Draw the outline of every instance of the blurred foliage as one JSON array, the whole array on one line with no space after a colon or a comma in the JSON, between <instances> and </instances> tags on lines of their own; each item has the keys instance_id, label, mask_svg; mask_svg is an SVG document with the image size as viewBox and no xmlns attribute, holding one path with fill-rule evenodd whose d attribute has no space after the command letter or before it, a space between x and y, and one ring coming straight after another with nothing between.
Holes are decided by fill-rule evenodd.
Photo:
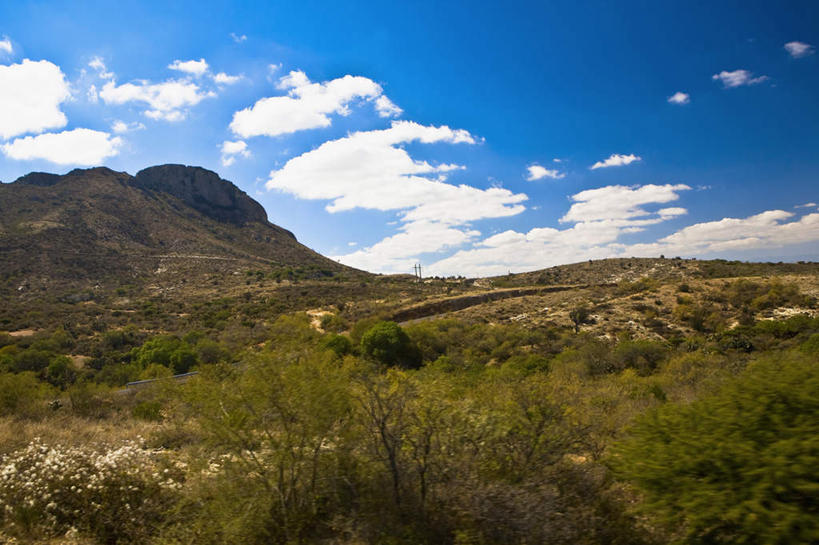
<instances>
[{"instance_id":1,"label":"blurred foliage","mask_svg":"<svg viewBox=\"0 0 819 545\"><path fill-rule=\"evenodd\" d=\"M644 495L643 510L672 526L677 543L816 543L819 539L819 474L815 471L819 464L819 371L815 358L789 353L766 357L750 365L747 371L715 393L689 404L664 406L638 419L626 438L615 446L611 462L618 476L633 482Z\"/></svg>"}]
</instances>

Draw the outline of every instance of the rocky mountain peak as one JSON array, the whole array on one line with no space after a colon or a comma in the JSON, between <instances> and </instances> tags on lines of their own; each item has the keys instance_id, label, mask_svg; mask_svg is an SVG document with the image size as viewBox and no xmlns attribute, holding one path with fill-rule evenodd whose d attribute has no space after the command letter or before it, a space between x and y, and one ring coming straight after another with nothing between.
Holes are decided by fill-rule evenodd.
<instances>
[{"instance_id":1,"label":"rocky mountain peak","mask_svg":"<svg viewBox=\"0 0 819 545\"><path fill-rule=\"evenodd\" d=\"M217 173L203 168L176 164L167 164L147 168L138 172L131 182L134 186L145 190L163 192L178 198L188 205L213 219L238 225L253 222L267 223L268 219L264 208L232 183L219 177Z\"/></svg>"}]
</instances>

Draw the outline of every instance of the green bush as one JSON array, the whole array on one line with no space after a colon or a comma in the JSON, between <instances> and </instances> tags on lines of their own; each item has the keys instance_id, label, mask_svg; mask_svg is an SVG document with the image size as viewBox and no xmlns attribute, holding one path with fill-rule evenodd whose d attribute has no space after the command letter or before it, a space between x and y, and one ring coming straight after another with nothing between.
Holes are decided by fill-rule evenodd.
<instances>
[{"instance_id":1,"label":"green bush","mask_svg":"<svg viewBox=\"0 0 819 545\"><path fill-rule=\"evenodd\" d=\"M382 364L407 368L418 368L421 364L421 355L419 350L399 325L390 321L376 323L362 336L361 343L362 354Z\"/></svg>"},{"instance_id":2,"label":"green bush","mask_svg":"<svg viewBox=\"0 0 819 545\"><path fill-rule=\"evenodd\" d=\"M352 353L352 343L348 337L341 335L329 334L322 341L322 345L324 348L333 352L338 356L342 356Z\"/></svg>"},{"instance_id":3,"label":"green bush","mask_svg":"<svg viewBox=\"0 0 819 545\"><path fill-rule=\"evenodd\" d=\"M816 543L819 538L819 503L816 493L819 488L819 406L819 368L810 357L791 355L757 362L718 392L687 405L667 405L639 419L626 439L616 446L611 462L618 476L635 484L645 497L644 509L671 526L680 543Z\"/></svg>"},{"instance_id":4,"label":"green bush","mask_svg":"<svg viewBox=\"0 0 819 545\"><path fill-rule=\"evenodd\" d=\"M657 367L665 358L668 352L668 349L665 344L660 342L647 340L637 340L633 341L623 341L618 344L614 350L613 357L619 368L632 368L636 370L641 374L649 374L654 371Z\"/></svg>"},{"instance_id":5,"label":"green bush","mask_svg":"<svg viewBox=\"0 0 819 545\"><path fill-rule=\"evenodd\" d=\"M156 337L146 342L140 348L132 350L132 360L143 369L152 364L160 364L172 369L175 375L187 372L198 363L198 356L196 351L186 342L177 337L164 335Z\"/></svg>"},{"instance_id":6,"label":"green bush","mask_svg":"<svg viewBox=\"0 0 819 545\"><path fill-rule=\"evenodd\" d=\"M48 385L38 380L33 372L24 372L20 373L0 373L0 416L6 416L15 415L19 416L34 415L42 411L46 399L54 393L53 389Z\"/></svg>"}]
</instances>

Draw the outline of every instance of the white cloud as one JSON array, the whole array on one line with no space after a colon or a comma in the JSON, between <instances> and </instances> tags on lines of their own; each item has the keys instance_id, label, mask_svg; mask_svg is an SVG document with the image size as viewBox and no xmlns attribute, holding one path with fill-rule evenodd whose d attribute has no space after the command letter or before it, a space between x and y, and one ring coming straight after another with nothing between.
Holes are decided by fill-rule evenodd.
<instances>
[{"instance_id":1,"label":"white cloud","mask_svg":"<svg viewBox=\"0 0 819 545\"><path fill-rule=\"evenodd\" d=\"M435 221L419 221L402 225L397 234L390 236L371 246L345 255L332 257L347 265L365 270L397 272L408 272L417 260L414 256L422 254L438 252L450 248L457 247L473 240L481 234L477 231L459 228Z\"/></svg>"},{"instance_id":2,"label":"white cloud","mask_svg":"<svg viewBox=\"0 0 819 545\"><path fill-rule=\"evenodd\" d=\"M703 255L726 252L775 248L791 245L819 241L819 213L810 213L795 221L784 221L795 217L793 213L781 210L772 210L744 218L725 218L721 220L696 224L684 228L651 244L634 245L629 249L637 255L655 255L659 253L687 255Z\"/></svg>"},{"instance_id":3,"label":"white cloud","mask_svg":"<svg viewBox=\"0 0 819 545\"><path fill-rule=\"evenodd\" d=\"M174 60L168 67L169 69L178 71L198 77L200 77L208 71L210 65L202 58L198 61L192 60L186 61Z\"/></svg>"},{"instance_id":4,"label":"white cloud","mask_svg":"<svg viewBox=\"0 0 819 545\"><path fill-rule=\"evenodd\" d=\"M686 93L679 91L668 97L667 101L672 104L682 105L690 103L690 95Z\"/></svg>"},{"instance_id":5,"label":"white cloud","mask_svg":"<svg viewBox=\"0 0 819 545\"><path fill-rule=\"evenodd\" d=\"M119 120L115 120L112 124L111 129L114 133L121 134L138 130L146 129L145 125L139 122L127 123L123 121Z\"/></svg>"},{"instance_id":6,"label":"white cloud","mask_svg":"<svg viewBox=\"0 0 819 545\"><path fill-rule=\"evenodd\" d=\"M143 113L151 119L163 119L167 121L180 121L186 117L186 108L196 105L204 99L215 95L211 92L205 92L196 84L190 81L182 80L170 80L156 84L152 84L146 81L139 81L135 83L128 83L118 86L115 81L111 80L104 85L99 95L107 104L121 105L130 102L140 102L145 104L150 108Z\"/></svg>"},{"instance_id":7,"label":"white cloud","mask_svg":"<svg viewBox=\"0 0 819 545\"><path fill-rule=\"evenodd\" d=\"M392 102L386 95L380 95L375 102L375 107L380 117L399 117L403 112L403 110Z\"/></svg>"},{"instance_id":8,"label":"white cloud","mask_svg":"<svg viewBox=\"0 0 819 545\"><path fill-rule=\"evenodd\" d=\"M238 82L242 79L242 75L229 75L223 72L219 72L212 77L215 83L223 85L231 85Z\"/></svg>"},{"instance_id":9,"label":"white cloud","mask_svg":"<svg viewBox=\"0 0 819 545\"><path fill-rule=\"evenodd\" d=\"M237 35L236 33L232 32L231 31L230 36L234 42L239 43L245 42L247 40L247 36L243 34L241 35Z\"/></svg>"},{"instance_id":10,"label":"white cloud","mask_svg":"<svg viewBox=\"0 0 819 545\"><path fill-rule=\"evenodd\" d=\"M281 63L276 64L272 63L268 65L268 67L269 75L273 75L280 71L282 67L282 63Z\"/></svg>"},{"instance_id":11,"label":"white cloud","mask_svg":"<svg viewBox=\"0 0 819 545\"><path fill-rule=\"evenodd\" d=\"M303 71L292 71L278 80L277 88L287 91L288 95L262 98L250 107L235 113L229 128L236 134L244 138L263 135L274 136L296 132L302 130L326 127L331 126L330 114L349 116L351 103L360 100L374 102L377 111L382 117L398 115L401 110L385 97L381 86L368 78L349 75L322 83L312 83Z\"/></svg>"},{"instance_id":12,"label":"white cloud","mask_svg":"<svg viewBox=\"0 0 819 545\"><path fill-rule=\"evenodd\" d=\"M650 184L642 186L625 186L619 185L609 186L583 191L572 196L573 203L568 211L559 221L564 222L583 222L607 220L630 220L651 216L652 213L644 209L644 205L655 203L665 203L679 200L678 192L692 189L684 184L673 184L659 185ZM685 209L671 208L665 208L666 216L685 213Z\"/></svg>"},{"instance_id":13,"label":"white cloud","mask_svg":"<svg viewBox=\"0 0 819 545\"><path fill-rule=\"evenodd\" d=\"M13 53L13 46L11 42L8 37L4 37L0 42L0 52L10 55Z\"/></svg>"},{"instance_id":14,"label":"white cloud","mask_svg":"<svg viewBox=\"0 0 819 545\"><path fill-rule=\"evenodd\" d=\"M589 259L596 259L619 254L622 245L615 243L620 236L630 231L625 223L607 220L581 223L566 229L536 228L524 233L509 230L489 237L467 249L461 250L426 267L431 275L444 275L486 276L504 274L509 271L520 272Z\"/></svg>"},{"instance_id":15,"label":"white cloud","mask_svg":"<svg viewBox=\"0 0 819 545\"><path fill-rule=\"evenodd\" d=\"M613 154L603 161L598 161L590 167L592 170L600 168L604 168L628 165L633 162L641 160L641 157L631 154L627 155L617 154Z\"/></svg>"},{"instance_id":16,"label":"white cloud","mask_svg":"<svg viewBox=\"0 0 819 545\"><path fill-rule=\"evenodd\" d=\"M95 70L100 78L108 80L114 78L114 74L108 71L105 63L103 59L99 56L95 56L88 64L89 67Z\"/></svg>"},{"instance_id":17,"label":"white cloud","mask_svg":"<svg viewBox=\"0 0 819 545\"><path fill-rule=\"evenodd\" d=\"M18 64L0 65L0 137L6 139L25 133L38 133L48 129L61 128L67 124L67 119L60 108L61 104L70 98L69 85L59 67L48 61L33 61L26 59Z\"/></svg>"},{"instance_id":18,"label":"white cloud","mask_svg":"<svg viewBox=\"0 0 819 545\"><path fill-rule=\"evenodd\" d=\"M687 209L680 207L671 207L669 208L664 208L657 211L657 214L663 219L669 219L678 216L684 215L688 213Z\"/></svg>"},{"instance_id":19,"label":"white cloud","mask_svg":"<svg viewBox=\"0 0 819 545\"><path fill-rule=\"evenodd\" d=\"M118 149L122 143L121 137L112 137L109 133L83 128L57 133L49 133L19 138L2 146L2 151L7 157L17 160L30 160L41 159L54 163L64 165L79 165L88 166L101 164L105 158L117 155Z\"/></svg>"},{"instance_id":20,"label":"white cloud","mask_svg":"<svg viewBox=\"0 0 819 545\"><path fill-rule=\"evenodd\" d=\"M467 185L457 186L445 183L448 172L464 168L453 164L432 164L414 159L399 145L414 142L429 144L441 142L454 144L461 143L475 144L475 138L465 130L454 130L447 127L424 126L413 122L395 121L389 129L353 133L341 139L326 142L314 150L289 160L282 168L271 172L267 187L287 192L301 198L332 200L326 210L333 212L362 208L380 210L401 210L404 221L428 220L449 223L459 223L483 218L513 215L524 210L520 203L527 197L501 188L478 189Z\"/></svg>"},{"instance_id":21,"label":"white cloud","mask_svg":"<svg viewBox=\"0 0 819 545\"><path fill-rule=\"evenodd\" d=\"M811 208L819 206L817 203L813 202L809 202L807 203L802 204L798 205L795 205L794 208Z\"/></svg>"},{"instance_id":22,"label":"white cloud","mask_svg":"<svg viewBox=\"0 0 819 545\"><path fill-rule=\"evenodd\" d=\"M809 213L794 221L794 213L778 210L772 210L744 218L727 218L717 221L699 223L681 229L670 235L650 243L625 244L621 237L641 230L644 226L665 221L686 213L684 208L664 208L649 216L632 208L632 212L624 213L622 205L613 210L608 218L599 213L566 229L536 228L524 233L509 230L489 237L428 266L429 274L445 275L458 274L473 276L499 275L511 270L515 272L534 270L560 264L612 257L674 255L696 256L721 255L746 251L771 250L789 245L808 244L819 241L819 213ZM632 188L641 204L667 202L672 186L654 186L647 191L642 188ZM611 193L610 187L593 190L600 198ZM579 194L572 197L575 201L580 200Z\"/></svg>"},{"instance_id":23,"label":"white cloud","mask_svg":"<svg viewBox=\"0 0 819 545\"><path fill-rule=\"evenodd\" d=\"M235 161L237 157L249 158L251 154L245 142L240 140L241 141L224 141L221 148L221 162L223 166L231 166Z\"/></svg>"},{"instance_id":24,"label":"white cloud","mask_svg":"<svg viewBox=\"0 0 819 545\"><path fill-rule=\"evenodd\" d=\"M803 42L796 41L792 41L784 44L784 49L794 58L798 58L805 57L811 55L815 52L815 48L811 45Z\"/></svg>"},{"instance_id":25,"label":"white cloud","mask_svg":"<svg viewBox=\"0 0 819 545\"><path fill-rule=\"evenodd\" d=\"M527 167L528 174L527 179L529 181L535 181L546 177L554 179L561 179L565 177L565 173L561 173L556 169L548 169L538 164L533 164Z\"/></svg>"},{"instance_id":26,"label":"white cloud","mask_svg":"<svg viewBox=\"0 0 819 545\"><path fill-rule=\"evenodd\" d=\"M712 75L712 80L719 81L723 84L724 88L732 88L742 86L754 85L765 81L770 78L768 76L764 76L753 77L753 73L743 69L731 71L732 72L725 71Z\"/></svg>"},{"instance_id":27,"label":"white cloud","mask_svg":"<svg viewBox=\"0 0 819 545\"><path fill-rule=\"evenodd\" d=\"M446 127L424 126L410 121L394 121L388 129L352 133L344 138L326 142L314 150L289 160L282 168L271 172L267 187L292 194L300 198L330 200L326 208L331 213L359 208L386 211L397 211L402 224L397 233L369 247L336 258L349 265L383 271L405 271L407 262L420 253L437 252L466 243L479 234L467 224L478 219L510 216L523 212L526 196L498 187L480 189L467 185L454 185L446 182L450 172L463 169L461 165L442 163L436 164L414 159L401 145L415 142L425 144L443 143L456 144L476 144L476 138L466 131Z\"/></svg>"}]
</instances>

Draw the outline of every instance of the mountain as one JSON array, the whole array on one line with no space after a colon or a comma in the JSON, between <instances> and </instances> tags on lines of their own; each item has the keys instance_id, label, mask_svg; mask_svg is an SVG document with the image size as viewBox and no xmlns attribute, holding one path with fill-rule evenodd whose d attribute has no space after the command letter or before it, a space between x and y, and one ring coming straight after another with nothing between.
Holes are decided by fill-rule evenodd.
<instances>
[{"instance_id":1,"label":"mountain","mask_svg":"<svg viewBox=\"0 0 819 545\"><path fill-rule=\"evenodd\" d=\"M307 275L330 275L352 270L322 256L299 243L292 233L268 221L264 208L232 183L203 168L169 164L143 169L134 176L102 167L74 170L64 175L36 172L23 176L12 183L0 184L0 293L71 290L87 286L139 284L147 280L194 282L214 272L235 272L253 269L269 271L279 268L298 270Z\"/></svg>"}]
</instances>

